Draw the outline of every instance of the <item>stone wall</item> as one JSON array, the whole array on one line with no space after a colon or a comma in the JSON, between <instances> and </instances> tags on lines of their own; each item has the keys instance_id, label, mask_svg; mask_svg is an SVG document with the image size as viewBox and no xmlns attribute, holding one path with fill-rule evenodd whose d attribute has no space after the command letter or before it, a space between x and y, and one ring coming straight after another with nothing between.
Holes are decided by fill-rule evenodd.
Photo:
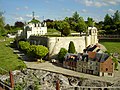
<instances>
[{"instance_id":1,"label":"stone wall","mask_svg":"<svg viewBox=\"0 0 120 90\"><path fill-rule=\"evenodd\" d=\"M75 46L76 52L78 53L83 52L83 48L84 49L89 45L98 43L98 41L93 41L91 37L91 35L87 36L75 37L50 37L36 36L31 36L29 39L30 43L38 45L43 45L47 47L48 47L49 51L49 57L52 58L57 58L57 54L58 54L61 48L66 48L68 50L69 45L70 41L73 41Z\"/></svg>"}]
</instances>

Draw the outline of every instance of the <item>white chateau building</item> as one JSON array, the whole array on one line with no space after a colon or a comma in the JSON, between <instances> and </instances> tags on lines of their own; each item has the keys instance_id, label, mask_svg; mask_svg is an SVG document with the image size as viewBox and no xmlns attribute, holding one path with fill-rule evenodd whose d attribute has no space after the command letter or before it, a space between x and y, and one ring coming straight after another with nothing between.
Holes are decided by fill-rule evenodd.
<instances>
[{"instance_id":1,"label":"white chateau building","mask_svg":"<svg viewBox=\"0 0 120 90\"><path fill-rule=\"evenodd\" d=\"M47 29L46 22L44 22L40 23L40 21L35 19L34 17L34 13L33 15L33 19L29 22L26 24L25 25L23 30L18 30L18 34L17 32L18 36L17 34L18 38L19 36L26 39L30 39L28 38L32 35L45 35L47 33Z\"/></svg>"}]
</instances>

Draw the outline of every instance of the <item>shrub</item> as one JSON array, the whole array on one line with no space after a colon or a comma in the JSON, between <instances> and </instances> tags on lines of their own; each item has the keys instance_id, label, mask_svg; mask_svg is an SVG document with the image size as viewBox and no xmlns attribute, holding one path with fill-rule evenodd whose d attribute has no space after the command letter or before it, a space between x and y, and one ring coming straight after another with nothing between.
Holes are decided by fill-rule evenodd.
<instances>
[{"instance_id":1,"label":"shrub","mask_svg":"<svg viewBox=\"0 0 120 90\"><path fill-rule=\"evenodd\" d=\"M75 53L76 52L75 47L73 41L70 41L68 51L70 53Z\"/></svg>"},{"instance_id":2,"label":"shrub","mask_svg":"<svg viewBox=\"0 0 120 90\"><path fill-rule=\"evenodd\" d=\"M19 45L20 49L24 51L25 52L27 52L28 48L29 50L30 44L29 42L21 41L20 40Z\"/></svg>"},{"instance_id":3,"label":"shrub","mask_svg":"<svg viewBox=\"0 0 120 90\"><path fill-rule=\"evenodd\" d=\"M36 56L37 54L37 57L41 59L45 56L46 56L48 52L48 48L44 46L40 45L38 45L37 47L36 45L35 52L34 52Z\"/></svg>"},{"instance_id":4,"label":"shrub","mask_svg":"<svg viewBox=\"0 0 120 90\"><path fill-rule=\"evenodd\" d=\"M28 49L27 50L27 55L30 57L34 57L35 58L36 57L35 50L37 46L35 45L30 45Z\"/></svg>"},{"instance_id":5,"label":"shrub","mask_svg":"<svg viewBox=\"0 0 120 90\"><path fill-rule=\"evenodd\" d=\"M115 64L114 69L117 70L118 68L118 61L114 56L112 59Z\"/></svg>"},{"instance_id":6,"label":"shrub","mask_svg":"<svg viewBox=\"0 0 120 90\"><path fill-rule=\"evenodd\" d=\"M63 63L64 57L67 53L67 50L65 48L61 48L58 54L58 58L60 63Z\"/></svg>"}]
</instances>

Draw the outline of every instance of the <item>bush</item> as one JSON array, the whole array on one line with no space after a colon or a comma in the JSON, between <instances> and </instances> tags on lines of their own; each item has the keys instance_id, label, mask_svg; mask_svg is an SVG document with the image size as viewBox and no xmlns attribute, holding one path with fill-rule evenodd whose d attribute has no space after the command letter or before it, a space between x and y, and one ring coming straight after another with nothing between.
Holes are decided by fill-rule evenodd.
<instances>
[{"instance_id":1,"label":"bush","mask_svg":"<svg viewBox=\"0 0 120 90\"><path fill-rule=\"evenodd\" d=\"M28 48L29 50L30 44L29 42L21 41L20 40L19 45L20 49L24 51L25 52L27 52Z\"/></svg>"},{"instance_id":2,"label":"bush","mask_svg":"<svg viewBox=\"0 0 120 90\"><path fill-rule=\"evenodd\" d=\"M48 48L44 46L40 45L38 45L37 47L36 45L35 52L34 52L36 56L37 54L37 57L41 59L45 56L46 56L48 52Z\"/></svg>"},{"instance_id":3,"label":"bush","mask_svg":"<svg viewBox=\"0 0 120 90\"><path fill-rule=\"evenodd\" d=\"M65 48L61 48L58 54L58 58L60 63L63 63L64 59L64 57L67 53L67 50Z\"/></svg>"},{"instance_id":4,"label":"bush","mask_svg":"<svg viewBox=\"0 0 120 90\"><path fill-rule=\"evenodd\" d=\"M27 50L27 55L30 57L34 57L35 58L36 57L35 50L37 46L35 45L30 45L28 49Z\"/></svg>"},{"instance_id":5,"label":"bush","mask_svg":"<svg viewBox=\"0 0 120 90\"><path fill-rule=\"evenodd\" d=\"M118 61L114 56L112 59L115 64L114 69L117 70L118 68Z\"/></svg>"},{"instance_id":6,"label":"bush","mask_svg":"<svg viewBox=\"0 0 120 90\"><path fill-rule=\"evenodd\" d=\"M73 41L70 41L68 51L70 53L75 53L76 52L75 47Z\"/></svg>"}]
</instances>

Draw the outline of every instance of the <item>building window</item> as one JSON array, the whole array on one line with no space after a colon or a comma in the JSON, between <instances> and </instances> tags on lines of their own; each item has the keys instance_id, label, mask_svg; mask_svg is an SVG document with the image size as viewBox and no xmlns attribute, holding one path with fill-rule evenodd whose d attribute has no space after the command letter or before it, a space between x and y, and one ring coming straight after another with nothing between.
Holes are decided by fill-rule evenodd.
<instances>
[{"instance_id":1,"label":"building window","mask_svg":"<svg viewBox=\"0 0 120 90\"><path fill-rule=\"evenodd\" d=\"M108 75L112 76L112 73L108 73Z\"/></svg>"},{"instance_id":2,"label":"building window","mask_svg":"<svg viewBox=\"0 0 120 90\"><path fill-rule=\"evenodd\" d=\"M98 65L98 63L95 64Z\"/></svg>"},{"instance_id":3,"label":"building window","mask_svg":"<svg viewBox=\"0 0 120 90\"><path fill-rule=\"evenodd\" d=\"M89 63L92 64L92 62Z\"/></svg>"},{"instance_id":4,"label":"building window","mask_svg":"<svg viewBox=\"0 0 120 90\"><path fill-rule=\"evenodd\" d=\"M97 66L96 69L97 71Z\"/></svg>"},{"instance_id":5,"label":"building window","mask_svg":"<svg viewBox=\"0 0 120 90\"><path fill-rule=\"evenodd\" d=\"M113 66L113 63L112 64Z\"/></svg>"},{"instance_id":6,"label":"building window","mask_svg":"<svg viewBox=\"0 0 120 90\"><path fill-rule=\"evenodd\" d=\"M106 68L106 71L108 71L108 68Z\"/></svg>"},{"instance_id":7,"label":"building window","mask_svg":"<svg viewBox=\"0 0 120 90\"><path fill-rule=\"evenodd\" d=\"M92 69L92 66L90 66L90 69Z\"/></svg>"}]
</instances>

